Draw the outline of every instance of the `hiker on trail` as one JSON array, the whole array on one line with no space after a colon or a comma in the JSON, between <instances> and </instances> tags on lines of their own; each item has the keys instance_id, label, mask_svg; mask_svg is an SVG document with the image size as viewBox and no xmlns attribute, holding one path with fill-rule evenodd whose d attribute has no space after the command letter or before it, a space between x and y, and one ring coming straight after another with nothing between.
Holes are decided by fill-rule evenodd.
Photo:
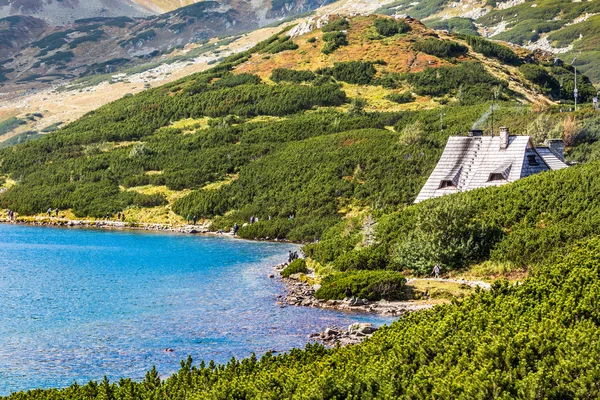
<instances>
[{"instance_id":1,"label":"hiker on trail","mask_svg":"<svg viewBox=\"0 0 600 400\"><path fill-rule=\"evenodd\" d=\"M239 229L239 227L237 223L235 223L233 227L233 235L236 236L237 232Z\"/></svg>"},{"instance_id":2,"label":"hiker on trail","mask_svg":"<svg viewBox=\"0 0 600 400\"><path fill-rule=\"evenodd\" d=\"M440 274L440 268L439 264L436 264L433 269L432 274L436 277L434 278L439 278Z\"/></svg>"},{"instance_id":3,"label":"hiker on trail","mask_svg":"<svg viewBox=\"0 0 600 400\"><path fill-rule=\"evenodd\" d=\"M195 214L193 217L193 225L196 225L197 221L197 217Z\"/></svg>"}]
</instances>

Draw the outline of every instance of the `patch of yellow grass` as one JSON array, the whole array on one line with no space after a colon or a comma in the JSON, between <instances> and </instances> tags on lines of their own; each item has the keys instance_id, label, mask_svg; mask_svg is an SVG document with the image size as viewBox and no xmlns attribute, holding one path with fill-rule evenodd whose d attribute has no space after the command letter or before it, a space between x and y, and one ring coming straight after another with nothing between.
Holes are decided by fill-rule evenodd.
<instances>
[{"instance_id":1,"label":"patch of yellow grass","mask_svg":"<svg viewBox=\"0 0 600 400\"><path fill-rule=\"evenodd\" d=\"M7 177L8 176L0 176L1 179L2 177L5 181L3 185L1 187L8 188L6 189L13 187L15 184L16 186L16 181Z\"/></svg>"},{"instance_id":2,"label":"patch of yellow grass","mask_svg":"<svg viewBox=\"0 0 600 400\"><path fill-rule=\"evenodd\" d=\"M470 268L465 272L461 273L460 276L466 279L477 279L489 282L493 282L499 279L504 278L510 281L520 281L526 277L528 269L519 267L509 262L485 261L485 262L475 265Z\"/></svg>"},{"instance_id":3,"label":"patch of yellow grass","mask_svg":"<svg viewBox=\"0 0 600 400\"><path fill-rule=\"evenodd\" d=\"M192 190L187 189L180 191L169 190L166 186L162 186L144 185L146 186L141 186L133 187L126 190L130 191L134 191L138 193L149 195L158 194L165 196L165 197L169 203L172 203L178 199L190 193Z\"/></svg>"},{"instance_id":4,"label":"patch of yellow grass","mask_svg":"<svg viewBox=\"0 0 600 400\"><path fill-rule=\"evenodd\" d=\"M209 127L209 123L210 117L203 117L205 118L195 119L189 118L177 121L171 124L171 127L175 128L180 129L186 133L192 133L199 129L206 129Z\"/></svg>"},{"instance_id":5,"label":"patch of yellow grass","mask_svg":"<svg viewBox=\"0 0 600 400\"><path fill-rule=\"evenodd\" d=\"M207 190L217 190L226 185L230 184L237 179L239 175L237 174L229 174L231 175L227 175L226 179L225 179L221 181L213 182L202 187L202 189Z\"/></svg>"},{"instance_id":6,"label":"patch of yellow grass","mask_svg":"<svg viewBox=\"0 0 600 400\"><path fill-rule=\"evenodd\" d=\"M288 119L288 118L273 116L257 116L246 120L246 123L264 123L282 121Z\"/></svg>"},{"instance_id":7,"label":"patch of yellow grass","mask_svg":"<svg viewBox=\"0 0 600 400\"><path fill-rule=\"evenodd\" d=\"M150 208L130 207L124 211L127 222L135 224L158 224L175 226L187 224L184 218L174 213L169 205Z\"/></svg>"},{"instance_id":8,"label":"patch of yellow grass","mask_svg":"<svg viewBox=\"0 0 600 400\"><path fill-rule=\"evenodd\" d=\"M376 112L387 111L391 112L409 110L420 110L437 107L437 103L432 99L428 97L414 95L415 101L403 104L398 104L385 98L392 93L402 93L409 88L389 89L383 88L382 86L358 85L343 83L342 87L350 99L358 98L362 98L367 101L367 105L364 110L367 112ZM350 105L345 107L351 107Z\"/></svg>"},{"instance_id":9,"label":"patch of yellow grass","mask_svg":"<svg viewBox=\"0 0 600 400\"><path fill-rule=\"evenodd\" d=\"M423 299L439 299L450 300L455 298L459 299L463 298L472 293L474 289L468 285L452 282L429 280L421 280L417 279L409 283L404 287L409 298L418 300Z\"/></svg>"}]
</instances>

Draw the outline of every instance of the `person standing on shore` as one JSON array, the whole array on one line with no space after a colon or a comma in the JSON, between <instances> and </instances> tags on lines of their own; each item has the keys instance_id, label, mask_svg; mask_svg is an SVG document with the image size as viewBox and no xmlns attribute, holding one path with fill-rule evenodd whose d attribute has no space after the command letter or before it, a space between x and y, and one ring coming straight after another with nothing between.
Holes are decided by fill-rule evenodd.
<instances>
[{"instance_id":1,"label":"person standing on shore","mask_svg":"<svg viewBox=\"0 0 600 400\"><path fill-rule=\"evenodd\" d=\"M52 209L50 208L48 208L47 213L49 218L51 217Z\"/></svg>"},{"instance_id":2,"label":"person standing on shore","mask_svg":"<svg viewBox=\"0 0 600 400\"><path fill-rule=\"evenodd\" d=\"M188 225L190 224L191 217L188 213L186 220Z\"/></svg>"},{"instance_id":3,"label":"person standing on shore","mask_svg":"<svg viewBox=\"0 0 600 400\"><path fill-rule=\"evenodd\" d=\"M57 208L55 208L55 213L57 219L59 216L59 209Z\"/></svg>"},{"instance_id":4,"label":"person standing on shore","mask_svg":"<svg viewBox=\"0 0 600 400\"><path fill-rule=\"evenodd\" d=\"M196 225L197 221L197 217L195 214L193 217L193 225Z\"/></svg>"},{"instance_id":5,"label":"person standing on shore","mask_svg":"<svg viewBox=\"0 0 600 400\"><path fill-rule=\"evenodd\" d=\"M440 274L440 268L439 264L436 264L433 269L432 274L433 274L435 278L439 278Z\"/></svg>"}]
</instances>

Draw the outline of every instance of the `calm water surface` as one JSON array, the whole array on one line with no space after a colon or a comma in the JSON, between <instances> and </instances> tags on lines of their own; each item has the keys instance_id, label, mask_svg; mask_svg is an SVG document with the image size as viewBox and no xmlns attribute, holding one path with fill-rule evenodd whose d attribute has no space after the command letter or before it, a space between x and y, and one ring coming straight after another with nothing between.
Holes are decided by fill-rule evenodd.
<instances>
[{"instance_id":1,"label":"calm water surface","mask_svg":"<svg viewBox=\"0 0 600 400\"><path fill-rule=\"evenodd\" d=\"M0 224L0 395L37 387L58 387L100 379L106 374L112 380L123 376L141 379L146 371L155 364L164 377L178 369L180 360L190 354L196 362L213 359L220 362L270 350L283 351L306 345L308 334L321 330L330 325L347 325L354 322L390 323L389 318L294 307L280 308L276 303L278 294L284 294L284 289L278 281L268 278L274 264L284 261L294 245L251 242L226 238L160 234L143 232L48 228L5 225ZM164 352L165 347L175 349L172 353Z\"/></svg>"}]
</instances>

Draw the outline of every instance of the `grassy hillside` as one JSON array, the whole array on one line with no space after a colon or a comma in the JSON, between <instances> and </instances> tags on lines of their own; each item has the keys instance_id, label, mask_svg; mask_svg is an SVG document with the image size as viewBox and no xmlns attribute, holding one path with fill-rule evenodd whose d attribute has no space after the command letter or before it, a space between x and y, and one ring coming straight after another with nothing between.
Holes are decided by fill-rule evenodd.
<instances>
[{"instance_id":1,"label":"grassy hillside","mask_svg":"<svg viewBox=\"0 0 600 400\"><path fill-rule=\"evenodd\" d=\"M245 52L231 57L213 69L102 107L47 137L0 152L0 173L18 183L0 196L0 205L27 216L42 213L49 208L70 209L76 217L102 217L125 210L130 216L147 207L167 216L174 211L182 222L187 215L215 220L214 228L225 228L248 221L251 216L259 217L259 224L240 230L242 236L314 240L353 208L368 208L390 211L412 202L436 162L449 134L463 134L476 122L486 128L489 105L485 102L493 96L506 102L496 118L506 113L510 128L524 128L528 108L510 101L533 99L548 103L545 93L533 94L536 84L525 79L519 69L526 65L550 78L569 71L537 61L533 64L508 48L488 42L438 37L416 21L396 21L372 17L357 17L351 20L339 19L317 31L292 39L283 32ZM439 124L440 110L427 111L433 106L444 104L445 123ZM343 37L332 51L326 37ZM555 113L549 120L559 124L564 115ZM290 63L305 67L289 70ZM307 56L311 62L299 62Z\"/></svg>"},{"instance_id":2,"label":"grassy hillside","mask_svg":"<svg viewBox=\"0 0 600 400\"><path fill-rule=\"evenodd\" d=\"M359 345L345 348L325 349L320 345L308 345L306 349L275 356L268 353L259 359L252 357L241 361L233 359L225 365L205 364L193 365L192 360L182 361L180 372L162 382L155 368L148 372L144 380L138 383L123 378L118 382L91 382L83 386L75 384L63 390L39 390L8 396L12 400L47 399L154 399L159 398L182 399L334 399L357 398L364 399L415 398L466 399L481 398L542 398L563 399L596 398L600 393L596 383L599 377L597 360L600 343L598 301L600 290L600 241L594 239L570 248L568 256L556 264L543 266L517 286L498 281L489 292L479 290L464 300L406 316L386 328L380 330L370 339Z\"/></svg>"}]
</instances>

